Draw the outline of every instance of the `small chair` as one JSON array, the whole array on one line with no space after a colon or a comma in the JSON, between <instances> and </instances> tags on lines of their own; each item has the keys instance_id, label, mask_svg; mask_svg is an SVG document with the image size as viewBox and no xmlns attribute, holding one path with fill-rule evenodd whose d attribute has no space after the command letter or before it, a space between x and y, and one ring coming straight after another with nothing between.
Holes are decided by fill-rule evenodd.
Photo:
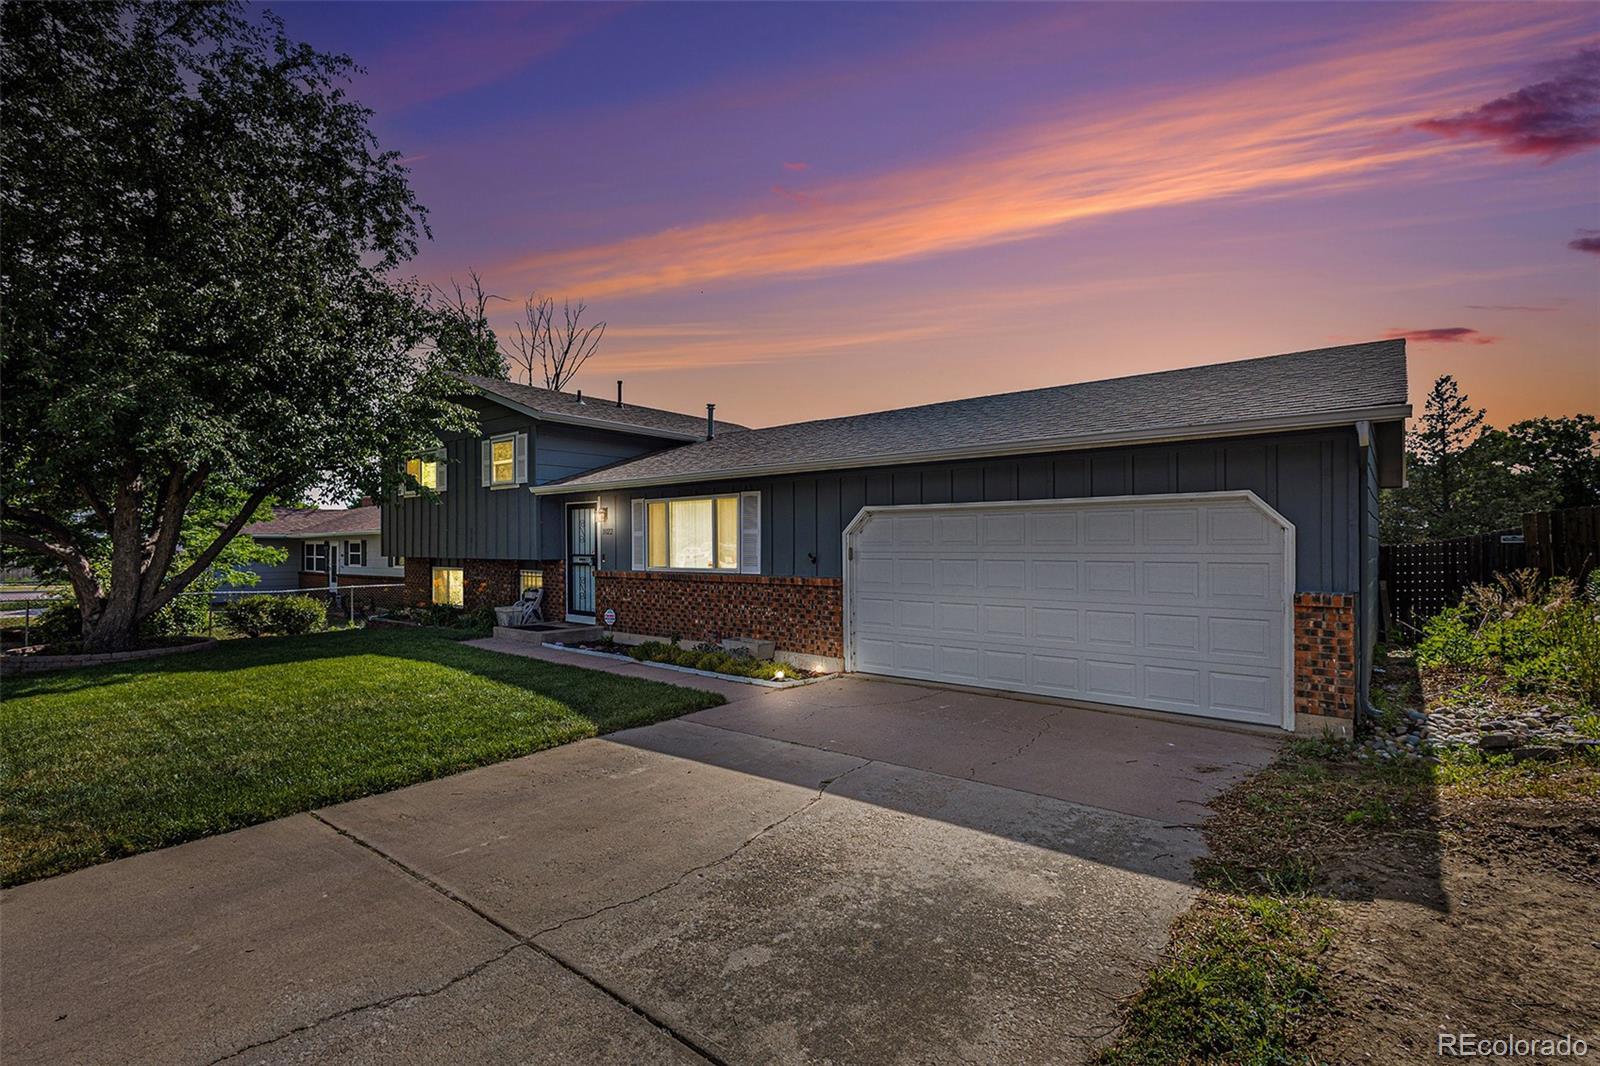
<instances>
[{"instance_id":1,"label":"small chair","mask_svg":"<svg viewBox=\"0 0 1600 1066\"><path fill-rule=\"evenodd\" d=\"M542 621L542 600L543 592L542 588L529 588L523 590L518 606L522 625L532 625Z\"/></svg>"}]
</instances>

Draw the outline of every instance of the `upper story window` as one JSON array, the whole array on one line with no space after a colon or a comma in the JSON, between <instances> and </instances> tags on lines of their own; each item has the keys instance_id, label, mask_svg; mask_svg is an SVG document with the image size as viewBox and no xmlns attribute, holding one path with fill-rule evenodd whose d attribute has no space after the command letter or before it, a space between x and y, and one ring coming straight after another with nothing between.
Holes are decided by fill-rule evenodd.
<instances>
[{"instance_id":1,"label":"upper story window","mask_svg":"<svg viewBox=\"0 0 1600 1066\"><path fill-rule=\"evenodd\" d=\"M410 482L406 487L407 492L415 494L418 485L423 489L443 492L446 488L446 465L442 451L429 456L415 457L407 461L406 470Z\"/></svg>"},{"instance_id":2,"label":"upper story window","mask_svg":"<svg viewBox=\"0 0 1600 1066\"><path fill-rule=\"evenodd\" d=\"M487 438L481 442L481 483L483 487L498 488L521 485L527 481L528 455L528 435L524 433L506 433Z\"/></svg>"},{"instance_id":3,"label":"upper story window","mask_svg":"<svg viewBox=\"0 0 1600 1066\"><path fill-rule=\"evenodd\" d=\"M352 567L363 567L368 565L367 550L367 544L365 540L351 540L346 543L345 552L345 565Z\"/></svg>"},{"instance_id":4,"label":"upper story window","mask_svg":"<svg viewBox=\"0 0 1600 1066\"><path fill-rule=\"evenodd\" d=\"M328 544L324 542L305 541L302 546L302 570L309 572L326 572L328 568Z\"/></svg>"},{"instance_id":5,"label":"upper story window","mask_svg":"<svg viewBox=\"0 0 1600 1066\"><path fill-rule=\"evenodd\" d=\"M754 492L701 497L633 501L633 569L695 570L758 573L760 569L760 495Z\"/></svg>"}]
</instances>

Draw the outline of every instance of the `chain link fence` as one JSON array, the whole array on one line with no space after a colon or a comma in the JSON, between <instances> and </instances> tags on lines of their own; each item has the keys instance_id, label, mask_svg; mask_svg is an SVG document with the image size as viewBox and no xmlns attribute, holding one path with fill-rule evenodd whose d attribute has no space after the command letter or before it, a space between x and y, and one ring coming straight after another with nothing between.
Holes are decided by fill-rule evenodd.
<instances>
[{"instance_id":1,"label":"chain link fence","mask_svg":"<svg viewBox=\"0 0 1600 1066\"><path fill-rule=\"evenodd\" d=\"M324 604L329 625L363 625L368 618L399 609L405 605L405 585L399 582L390 584L347 584L337 588L281 589L264 590L250 588L180 593L181 596L208 597L204 634L209 635L223 635L226 630L224 607L230 602L249 597L294 595L313 599Z\"/></svg>"}]
</instances>

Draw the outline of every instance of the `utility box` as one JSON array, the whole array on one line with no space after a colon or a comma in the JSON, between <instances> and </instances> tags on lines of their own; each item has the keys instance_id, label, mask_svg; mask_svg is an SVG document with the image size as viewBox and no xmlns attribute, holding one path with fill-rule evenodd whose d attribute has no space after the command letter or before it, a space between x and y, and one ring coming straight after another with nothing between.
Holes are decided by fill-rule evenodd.
<instances>
[{"instance_id":1,"label":"utility box","mask_svg":"<svg viewBox=\"0 0 1600 1066\"><path fill-rule=\"evenodd\" d=\"M746 639L724 639L719 645L726 651L737 656L747 656L754 659L766 660L774 658L775 653L775 642L770 640Z\"/></svg>"}]
</instances>

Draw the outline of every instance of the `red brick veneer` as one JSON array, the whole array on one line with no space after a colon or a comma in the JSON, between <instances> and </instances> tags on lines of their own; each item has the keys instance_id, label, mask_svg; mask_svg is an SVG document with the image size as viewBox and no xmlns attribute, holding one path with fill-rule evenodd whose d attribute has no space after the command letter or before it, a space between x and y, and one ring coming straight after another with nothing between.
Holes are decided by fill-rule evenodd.
<instances>
[{"instance_id":1,"label":"red brick veneer","mask_svg":"<svg viewBox=\"0 0 1600 1066\"><path fill-rule=\"evenodd\" d=\"M565 565L562 560L542 562L539 566L543 573L543 595L541 603L541 610L544 620L552 622L561 622L565 620Z\"/></svg>"},{"instance_id":2,"label":"red brick veneer","mask_svg":"<svg viewBox=\"0 0 1600 1066\"><path fill-rule=\"evenodd\" d=\"M705 575L632 571L601 571L596 578L597 618L609 608L617 611L616 629L623 632L707 641L733 638L772 639L781 650L842 659L842 580L805 577L774 577L738 574Z\"/></svg>"},{"instance_id":3,"label":"red brick veneer","mask_svg":"<svg viewBox=\"0 0 1600 1066\"><path fill-rule=\"evenodd\" d=\"M1349 594L1319 593L1297 593L1294 602L1294 689L1296 714L1318 715L1354 720L1357 702L1359 663L1357 655L1355 597Z\"/></svg>"},{"instance_id":4,"label":"red brick veneer","mask_svg":"<svg viewBox=\"0 0 1600 1066\"><path fill-rule=\"evenodd\" d=\"M405 603L410 606L426 606L431 602L432 560L428 558L413 557L407 556L404 561L403 594Z\"/></svg>"}]
</instances>

